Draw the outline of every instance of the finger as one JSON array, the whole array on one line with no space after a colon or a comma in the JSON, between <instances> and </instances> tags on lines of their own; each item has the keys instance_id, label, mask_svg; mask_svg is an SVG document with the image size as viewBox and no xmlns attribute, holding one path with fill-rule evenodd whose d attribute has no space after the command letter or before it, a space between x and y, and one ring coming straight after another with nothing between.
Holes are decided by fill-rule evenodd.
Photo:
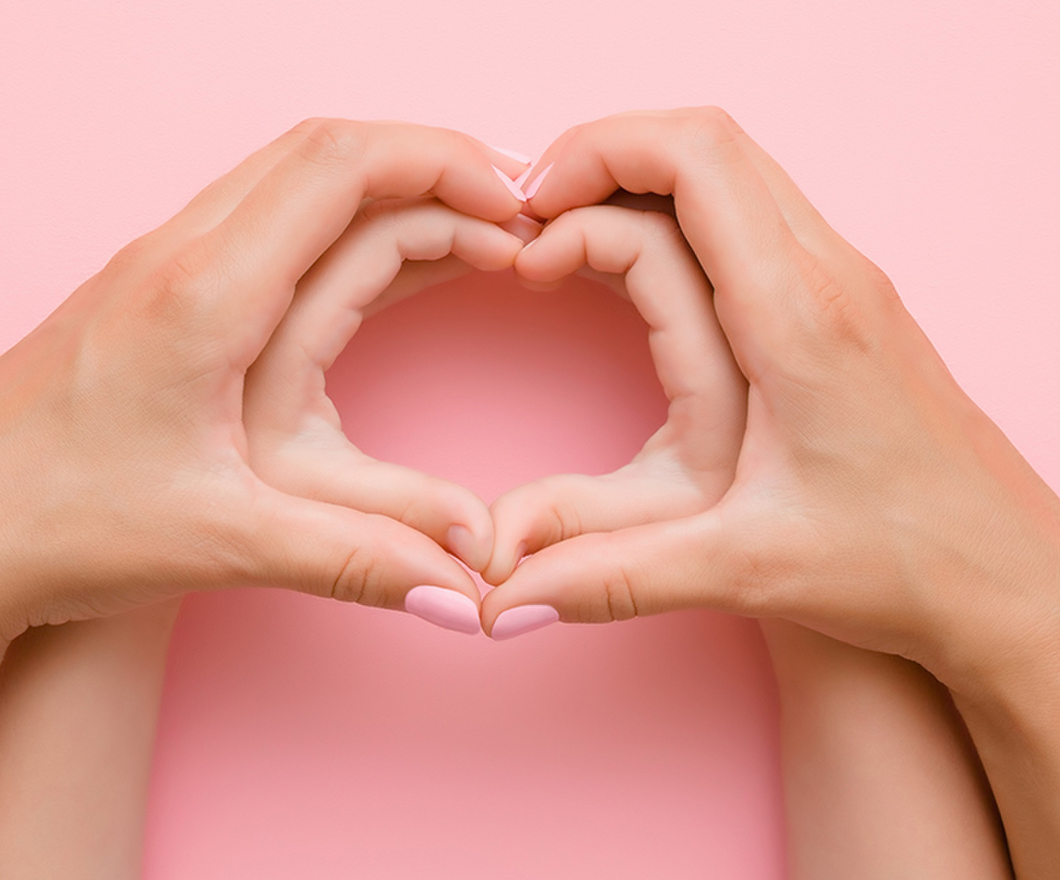
<instances>
[{"instance_id":1,"label":"finger","mask_svg":"<svg viewBox=\"0 0 1060 880\"><path fill-rule=\"evenodd\" d=\"M553 620L583 623L601 623L692 607L706 607L737 613L751 613L755 608L752 593L742 593L737 585L744 570L738 558L744 544L731 540L732 533L723 528L721 515L715 510L692 517L639 526L614 532L586 534L552 546L525 560L505 582L482 599L482 626L490 636L504 638L520 633L524 625Z\"/></svg>"},{"instance_id":2,"label":"finger","mask_svg":"<svg viewBox=\"0 0 1060 880\"><path fill-rule=\"evenodd\" d=\"M360 310L364 318L368 318L431 287L440 285L466 276L475 271L474 267L454 255L449 255L438 260L426 261L406 261L401 267L397 275L387 288Z\"/></svg>"},{"instance_id":3,"label":"finger","mask_svg":"<svg viewBox=\"0 0 1060 880\"><path fill-rule=\"evenodd\" d=\"M377 202L367 209L302 280L294 304L247 377L247 402L243 412L252 439L251 460L255 471L270 484L286 492L393 517L426 534L477 570L487 565L493 542L492 520L484 503L466 488L405 468L376 461L356 450L342 435L340 420L325 391L324 376L357 327L364 310L403 268L403 260L457 259L463 267L489 270L509 267L522 242L488 222L458 213L434 200ZM437 280L419 273L414 281ZM434 263L412 263L416 266L433 267ZM407 282L402 293L411 293Z\"/></svg>"},{"instance_id":4,"label":"finger","mask_svg":"<svg viewBox=\"0 0 1060 880\"><path fill-rule=\"evenodd\" d=\"M246 540L254 547L248 581L267 586L275 586L375 607L408 610L447 628L469 633L478 632L478 590L464 568L427 537L391 519L262 490L266 493Z\"/></svg>"},{"instance_id":5,"label":"finger","mask_svg":"<svg viewBox=\"0 0 1060 880\"><path fill-rule=\"evenodd\" d=\"M473 270L494 271L510 267L523 244L519 238L484 220L459 213L434 200L378 202L367 209L300 281L295 300L254 368L270 374L276 387L283 385L282 377L311 371L315 375L327 370L344 348L359 325L366 308L397 278L406 261L432 261L454 257ZM429 270L410 273L399 293L410 294L413 281L432 280Z\"/></svg>"},{"instance_id":6,"label":"finger","mask_svg":"<svg viewBox=\"0 0 1060 880\"><path fill-rule=\"evenodd\" d=\"M673 194L682 230L715 288L717 310L745 374L760 375L774 358L792 349L792 319L816 308L798 282L806 270L806 256L755 163L746 152L739 127L721 110L703 108L658 114L612 117L572 130L545 153L539 164L553 166L531 200L534 211L549 218L575 207L599 202L621 188L637 193Z\"/></svg>"},{"instance_id":7,"label":"finger","mask_svg":"<svg viewBox=\"0 0 1060 880\"><path fill-rule=\"evenodd\" d=\"M515 217L521 203L498 175L476 141L455 132L396 123L360 123L332 121L322 123L271 169L224 221L179 255L163 274L163 285L180 297L205 301L210 321L232 330L226 340L235 365L250 365L287 309L296 282L347 227L365 198L406 198L431 193L458 210L497 222Z\"/></svg>"},{"instance_id":8,"label":"finger","mask_svg":"<svg viewBox=\"0 0 1060 880\"><path fill-rule=\"evenodd\" d=\"M736 365L712 308L710 286L671 217L609 206L573 209L549 225L532 247L525 248L517 260L517 272L538 282L554 281L587 264L607 277L625 279L622 285L649 325L649 342L660 381L670 402L667 424L651 438L633 464L605 477L566 476L554 477L512 490L491 505L497 534L493 555L484 577L495 585L508 577L522 555L588 531L607 531L650 521L689 515L717 501L731 483L746 412L746 383Z\"/></svg>"},{"instance_id":9,"label":"finger","mask_svg":"<svg viewBox=\"0 0 1060 880\"><path fill-rule=\"evenodd\" d=\"M482 570L489 561L494 542L493 520L485 503L465 487L403 466L375 460L363 454L341 437L319 439L311 434L303 433L293 438L285 438L279 448L266 451L256 449L251 461L255 472L270 485L286 493L346 507L366 513L383 515L399 521L425 535L458 557L473 570Z\"/></svg>"},{"instance_id":10,"label":"finger","mask_svg":"<svg viewBox=\"0 0 1060 880\"><path fill-rule=\"evenodd\" d=\"M202 234L215 226L228 216L231 212L268 173L301 142L320 121L316 120L305 120L241 161L237 166L204 188L177 214L161 227L162 231L171 232L185 238Z\"/></svg>"},{"instance_id":11,"label":"finger","mask_svg":"<svg viewBox=\"0 0 1060 880\"><path fill-rule=\"evenodd\" d=\"M476 267L452 254L440 259L425 261L406 260L391 284L361 311L366 318L429 287L438 285L465 276L477 268L493 271L483 263ZM540 224L520 215L512 220L498 225L501 229L518 238L525 243L537 237L542 229ZM497 237L497 241L505 251L513 245ZM508 268L511 262L505 256L503 268ZM489 266L496 267L491 259Z\"/></svg>"},{"instance_id":12,"label":"finger","mask_svg":"<svg viewBox=\"0 0 1060 880\"><path fill-rule=\"evenodd\" d=\"M623 277L625 290L648 326L652 355L664 392L670 401L697 398L728 402L745 387L713 308L712 288L674 220L661 213L606 206L570 210L550 224L532 246L524 248L515 260L517 273L535 282L555 282L585 266L602 273Z\"/></svg>"},{"instance_id":13,"label":"finger","mask_svg":"<svg viewBox=\"0 0 1060 880\"><path fill-rule=\"evenodd\" d=\"M488 566L482 572L484 580L495 585L506 581L523 558L546 547L589 532L601 532L693 514L702 508L703 496L686 481L676 480L664 469L634 465L604 476L568 474L552 476L515 488L496 499L490 508L495 530L495 538Z\"/></svg>"}]
</instances>

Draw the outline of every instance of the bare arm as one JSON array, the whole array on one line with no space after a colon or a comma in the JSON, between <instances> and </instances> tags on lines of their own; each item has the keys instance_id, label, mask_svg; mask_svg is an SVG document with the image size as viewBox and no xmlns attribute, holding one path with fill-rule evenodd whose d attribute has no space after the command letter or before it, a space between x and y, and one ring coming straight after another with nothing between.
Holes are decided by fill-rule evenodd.
<instances>
[{"instance_id":1,"label":"bare arm","mask_svg":"<svg viewBox=\"0 0 1060 880\"><path fill-rule=\"evenodd\" d=\"M978 758L946 690L922 668L899 657L858 649L781 620L762 622L776 671L781 702L781 731L790 874L792 880L824 880L855 877L865 880L901 877L905 880L1008 880L1012 875L1003 833L993 798Z\"/></svg>"},{"instance_id":2,"label":"bare arm","mask_svg":"<svg viewBox=\"0 0 1060 880\"><path fill-rule=\"evenodd\" d=\"M9 880L40 878L134 880L140 876L145 807L157 716L162 690L166 653L178 605L173 602L131 611L117 617L31 629L12 643L0 668L0 851L0 875Z\"/></svg>"}]
</instances>

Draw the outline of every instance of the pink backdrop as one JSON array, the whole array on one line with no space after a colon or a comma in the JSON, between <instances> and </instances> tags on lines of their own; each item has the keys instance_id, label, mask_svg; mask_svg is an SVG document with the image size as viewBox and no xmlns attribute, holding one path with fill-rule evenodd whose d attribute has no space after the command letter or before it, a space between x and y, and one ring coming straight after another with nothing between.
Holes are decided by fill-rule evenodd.
<instances>
[{"instance_id":1,"label":"pink backdrop","mask_svg":"<svg viewBox=\"0 0 1060 880\"><path fill-rule=\"evenodd\" d=\"M712 103L725 106L787 167L833 224L888 271L960 380L1054 486L1060 486L1060 345L1058 118L1060 19L1056 4L898 0L885 4L781 0L500 4L469 0L443 2L151 2L46 0L7 5L0 17L0 350L15 342L123 243L165 219L200 187L297 120L310 115L401 118L463 128L497 145L534 153L570 124L626 108ZM147 878L495 878L782 877L774 686L756 628L749 622L699 612L596 628L556 627L503 645L438 631L413 618L273 593L247 592L189 599L175 636L148 816ZM658 423L663 411L640 324L629 308L588 283L532 296L504 277L480 276L428 292L370 321L331 376L351 433L368 451L462 481L488 499L526 478L562 470L605 471L624 461Z\"/></svg>"}]
</instances>

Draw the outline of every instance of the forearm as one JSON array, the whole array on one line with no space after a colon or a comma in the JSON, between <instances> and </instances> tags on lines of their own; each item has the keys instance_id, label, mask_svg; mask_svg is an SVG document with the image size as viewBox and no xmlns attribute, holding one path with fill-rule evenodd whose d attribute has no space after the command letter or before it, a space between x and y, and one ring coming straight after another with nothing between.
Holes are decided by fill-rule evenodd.
<instances>
[{"instance_id":1,"label":"forearm","mask_svg":"<svg viewBox=\"0 0 1060 880\"><path fill-rule=\"evenodd\" d=\"M11 643L0 672L0 876L14 880L39 877L130 879L139 878L145 805L157 714L162 688L166 652L177 608L176 603L142 609L117 617L30 630Z\"/></svg>"},{"instance_id":2,"label":"forearm","mask_svg":"<svg viewBox=\"0 0 1060 880\"><path fill-rule=\"evenodd\" d=\"M925 670L903 659L851 647L781 620L762 622L777 674L781 707L781 734L790 867L793 880L857 877L992 880L1011 877L1008 859L994 803L973 749L944 689Z\"/></svg>"},{"instance_id":3,"label":"forearm","mask_svg":"<svg viewBox=\"0 0 1060 880\"><path fill-rule=\"evenodd\" d=\"M1016 877L1020 880L1052 880L1060 874L1060 673L1057 669L1060 643L1055 642L1049 647L1042 646L1042 655L1019 679L988 683L984 688L954 693L955 704L964 718L990 780L1008 836Z\"/></svg>"}]
</instances>

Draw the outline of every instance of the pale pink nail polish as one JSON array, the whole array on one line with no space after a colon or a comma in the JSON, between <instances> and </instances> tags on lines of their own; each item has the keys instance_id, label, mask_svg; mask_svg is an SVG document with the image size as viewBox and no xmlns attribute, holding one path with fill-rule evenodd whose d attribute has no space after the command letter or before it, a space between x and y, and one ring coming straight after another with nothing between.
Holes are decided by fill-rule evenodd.
<instances>
[{"instance_id":1,"label":"pale pink nail polish","mask_svg":"<svg viewBox=\"0 0 1060 880\"><path fill-rule=\"evenodd\" d=\"M404 605L406 611L440 627L467 634L475 634L481 631L477 606L470 598L454 590L428 585L413 587L406 595Z\"/></svg>"},{"instance_id":2,"label":"pale pink nail polish","mask_svg":"<svg viewBox=\"0 0 1060 880\"><path fill-rule=\"evenodd\" d=\"M543 182L556 163L552 163L548 165L525 191L525 196L527 200L532 199L537 193Z\"/></svg>"},{"instance_id":3,"label":"pale pink nail polish","mask_svg":"<svg viewBox=\"0 0 1060 880\"><path fill-rule=\"evenodd\" d=\"M491 145L490 145L493 150L515 160L524 164L529 164L533 158L523 153Z\"/></svg>"},{"instance_id":4,"label":"pale pink nail polish","mask_svg":"<svg viewBox=\"0 0 1060 880\"><path fill-rule=\"evenodd\" d=\"M534 170L536 164L531 164L528 168L515 179L514 183L522 189L524 188L526 182Z\"/></svg>"},{"instance_id":5,"label":"pale pink nail polish","mask_svg":"<svg viewBox=\"0 0 1060 880\"><path fill-rule=\"evenodd\" d=\"M491 166L499 178L505 185L511 194L521 202L527 202L527 196L523 193L522 189L515 184L513 180L506 175L503 171L495 166Z\"/></svg>"},{"instance_id":6,"label":"pale pink nail polish","mask_svg":"<svg viewBox=\"0 0 1060 880\"><path fill-rule=\"evenodd\" d=\"M559 620L559 614L557 610L547 605L527 605L510 609L502 613L495 622L492 631L492 639L497 640L506 640L549 625Z\"/></svg>"}]
</instances>

